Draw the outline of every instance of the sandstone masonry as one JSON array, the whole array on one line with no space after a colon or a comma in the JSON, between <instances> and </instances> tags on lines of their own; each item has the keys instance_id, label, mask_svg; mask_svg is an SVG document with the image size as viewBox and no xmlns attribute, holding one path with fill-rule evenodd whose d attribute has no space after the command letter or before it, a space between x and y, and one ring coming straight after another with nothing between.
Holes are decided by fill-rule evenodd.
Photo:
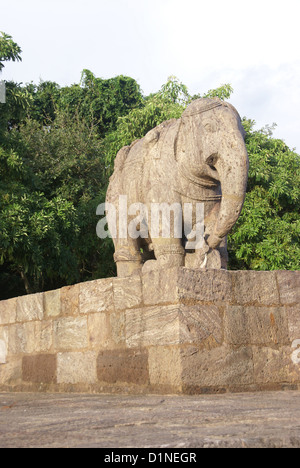
<instances>
[{"instance_id":1,"label":"sandstone masonry","mask_svg":"<svg viewBox=\"0 0 300 468\"><path fill-rule=\"evenodd\" d=\"M300 295L300 272L284 271L264 272L212 270L194 270L181 267L149 272L132 278L110 278L83 283L61 289L0 302L0 391L104 392L141 393L159 392L180 393L230 392L300 388Z\"/></svg>"}]
</instances>

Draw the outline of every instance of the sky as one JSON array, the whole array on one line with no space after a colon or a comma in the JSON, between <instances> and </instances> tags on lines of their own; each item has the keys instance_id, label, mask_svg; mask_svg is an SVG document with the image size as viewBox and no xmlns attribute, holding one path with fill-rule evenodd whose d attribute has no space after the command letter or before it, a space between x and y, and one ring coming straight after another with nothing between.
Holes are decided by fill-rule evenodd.
<instances>
[{"instance_id":1,"label":"sky","mask_svg":"<svg viewBox=\"0 0 300 468\"><path fill-rule=\"evenodd\" d=\"M236 107L240 115L255 120L257 130L267 125L277 124L274 137L283 139L290 148L300 152L300 53L299 26L300 0L168 0L9 0L0 0L0 30L12 36L22 49L22 62L7 63L0 78L25 83L52 80L62 86L78 83L83 69L90 69L97 77L109 78L122 74L136 79L145 95L158 91L171 75L175 76L188 87L190 94L202 94L225 83L230 83L234 91L229 101Z\"/></svg>"}]
</instances>

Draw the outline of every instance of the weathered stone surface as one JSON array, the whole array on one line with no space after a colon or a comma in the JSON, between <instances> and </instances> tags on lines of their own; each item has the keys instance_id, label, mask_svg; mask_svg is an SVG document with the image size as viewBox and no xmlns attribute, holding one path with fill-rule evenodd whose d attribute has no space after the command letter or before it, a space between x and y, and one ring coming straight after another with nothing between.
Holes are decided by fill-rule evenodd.
<instances>
[{"instance_id":1,"label":"weathered stone surface","mask_svg":"<svg viewBox=\"0 0 300 468\"><path fill-rule=\"evenodd\" d=\"M52 339L53 335L53 322L48 320L49 321L36 322L32 322L24 324L26 336L27 348L27 353L45 352L50 350L53 343Z\"/></svg>"},{"instance_id":2,"label":"weathered stone surface","mask_svg":"<svg viewBox=\"0 0 300 468\"><path fill-rule=\"evenodd\" d=\"M141 306L143 300L142 295L142 281L139 275L135 277L127 278L114 278L113 283L113 292L114 304L115 310L124 310L130 308L137 307Z\"/></svg>"},{"instance_id":3,"label":"weathered stone surface","mask_svg":"<svg viewBox=\"0 0 300 468\"><path fill-rule=\"evenodd\" d=\"M43 306L43 292L38 294L30 295L17 298L17 322L23 322L37 320L42 320L44 315Z\"/></svg>"},{"instance_id":4,"label":"weathered stone surface","mask_svg":"<svg viewBox=\"0 0 300 468\"><path fill-rule=\"evenodd\" d=\"M234 284L234 293L237 304L249 304L272 305L279 305L279 296L278 292L275 272L253 271L239 271L235 272L231 272Z\"/></svg>"},{"instance_id":5,"label":"weathered stone surface","mask_svg":"<svg viewBox=\"0 0 300 468\"><path fill-rule=\"evenodd\" d=\"M17 300L18 299L15 298L4 301L0 301L0 325L14 323L16 320L16 306Z\"/></svg>"},{"instance_id":6,"label":"weathered stone surface","mask_svg":"<svg viewBox=\"0 0 300 468\"><path fill-rule=\"evenodd\" d=\"M190 300L212 302L220 301L231 302L232 300L232 290L231 273L224 270L193 270L184 268L179 270L178 287L180 300Z\"/></svg>"},{"instance_id":7,"label":"weathered stone surface","mask_svg":"<svg viewBox=\"0 0 300 468\"><path fill-rule=\"evenodd\" d=\"M300 271L276 271L281 304L298 304L299 310L300 315Z\"/></svg>"},{"instance_id":8,"label":"weathered stone surface","mask_svg":"<svg viewBox=\"0 0 300 468\"><path fill-rule=\"evenodd\" d=\"M22 379L22 358L20 357L15 357L9 356L7 359L6 363L2 365L0 365L0 384L5 385L6 385L10 384L15 385L20 383Z\"/></svg>"},{"instance_id":9,"label":"weathered stone surface","mask_svg":"<svg viewBox=\"0 0 300 468\"><path fill-rule=\"evenodd\" d=\"M259 384L275 383L280 382L299 382L300 374L300 364L293 363L292 356L293 349L289 346L285 346L277 349L266 347L253 347L253 356L254 374L255 382Z\"/></svg>"},{"instance_id":10,"label":"weathered stone surface","mask_svg":"<svg viewBox=\"0 0 300 468\"><path fill-rule=\"evenodd\" d=\"M52 345L52 321L35 321L33 322L26 322L22 324L17 324L11 325L7 328L8 340L8 348L10 354L31 353L43 352L49 351Z\"/></svg>"},{"instance_id":11,"label":"weathered stone surface","mask_svg":"<svg viewBox=\"0 0 300 468\"><path fill-rule=\"evenodd\" d=\"M27 349L27 344L25 324L13 324L8 327L7 328L7 332L8 350L9 354L17 354L26 353Z\"/></svg>"},{"instance_id":12,"label":"weathered stone surface","mask_svg":"<svg viewBox=\"0 0 300 468\"><path fill-rule=\"evenodd\" d=\"M232 385L244 385L254 383L253 374L252 351L250 347L242 347L235 350L227 346L220 346L209 350L205 349L201 350L197 347L192 346L182 349L182 381L185 391L194 393L202 390L206 387L225 388Z\"/></svg>"},{"instance_id":13,"label":"weathered stone surface","mask_svg":"<svg viewBox=\"0 0 300 468\"><path fill-rule=\"evenodd\" d=\"M170 268L168 269L154 270L147 273L143 274L142 278L143 284L143 297L145 305L158 305L163 303L167 303L172 304L177 303L179 298L178 293L178 282L179 268Z\"/></svg>"},{"instance_id":14,"label":"weathered stone surface","mask_svg":"<svg viewBox=\"0 0 300 468\"><path fill-rule=\"evenodd\" d=\"M180 342L179 323L179 307L171 305L172 306L156 307L149 307L141 309L134 309L126 311L126 343L129 348L134 347L140 347L154 345L176 344Z\"/></svg>"},{"instance_id":15,"label":"weathered stone surface","mask_svg":"<svg viewBox=\"0 0 300 468\"><path fill-rule=\"evenodd\" d=\"M223 341L223 313L221 309L215 305L205 305L200 304L192 306L180 306L179 324L180 336L180 343L196 343L199 345L204 344L206 341L210 347L213 343L220 345Z\"/></svg>"},{"instance_id":16,"label":"weathered stone surface","mask_svg":"<svg viewBox=\"0 0 300 468\"><path fill-rule=\"evenodd\" d=\"M55 349L59 351L68 350L78 350L88 347L88 340L87 317L65 317L60 319L59 319L54 322L54 343Z\"/></svg>"},{"instance_id":17,"label":"weathered stone surface","mask_svg":"<svg viewBox=\"0 0 300 468\"><path fill-rule=\"evenodd\" d=\"M58 353L57 358L57 383L69 383L73 384L80 383L95 383L97 379L96 364L96 353L91 351L86 352L76 352Z\"/></svg>"},{"instance_id":18,"label":"weathered stone surface","mask_svg":"<svg viewBox=\"0 0 300 468\"><path fill-rule=\"evenodd\" d=\"M7 345L5 341L1 339L0 340L0 364L4 364L6 363L7 353Z\"/></svg>"},{"instance_id":19,"label":"weathered stone surface","mask_svg":"<svg viewBox=\"0 0 300 468\"><path fill-rule=\"evenodd\" d=\"M289 340L288 331L288 324L285 309L277 307L233 306L227 306L225 314L224 326L225 330L225 341L230 344L236 345L259 344L265 345L270 344L288 344Z\"/></svg>"},{"instance_id":20,"label":"weathered stone surface","mask_svg":"<svg viewBox=\"0 0 300 468\"><path fill-rule=\"evenodd\" d=\"M55 290L53 291L49 291L44 293L44 312L46 317L56 317L60 315L61 311L61 290ZM66 299L66 289L63 295L65 295L64 300ZM64 309L65 307L65 302L64 304Z\"/></svg>"},{"instance_id":21,"label":"weathered stone surface","mask_svg":"<svg viewBox=\"0 0 300 468\"><path fill-rule=\"evenodd\" d=\"M73 315L78 315L79 311L79 294L80 286L81 285L77 284L76 285L70 286L65 287L60 290L61 296L61 312L64 316Z\"/></svg>"},{"instance_id":22,"label":"weathered stone surface","mask_svg":"<svg viewBox=\"0 0 300 468\"><path fill-rule=\"evenodd\" d=\"M276 288L273 292L274 281L280 272L233 272L217 270L192 270L183 267L145 273L144 277L120 278L96 281L38 295L28 296L0 304L3 322L0 326L0 379L1 389L70 391L157 392L198 393L270 389L300 386L300 316L298 304L288 292L288 284L293 275L282 273L280 304ZM58 361L58 370L54 379L52 371L46 378L40 368L49 361L53 369L53 355ZM261 294L253 294L262 282ZM292 282L292 293L297 299L297 291ZM154 305L144 304L155 300L160 303ZM125 308L122 304L123 289Z\"/></svg>"},{"instance_id":23,"label":"weathered stone surface","mask_svg":"<svg viewBox=\"0 0 300 468\"><path fill-rule=\"evenodd\" d=\"M39 354L41 355L28 356L24 356L22 362L22 377L23 381L27 382L46 383L52 383L56 382L56 355L50 354Z\"/></svg>"},{"instance_id":24,"label":"weathered stone surface","mask_svg":"<svg viewBox=\"0 0 300 468\"><path fill-rule=\"evenodd\" d=\"M111 332L109 315L102 313L98 313L94 314L89 314L87 318L88 322L89 344L92 349L99 349L108 348L111 344Z\"/></svg>"},{"instance_id":25,"label":"weathered stone surface","mask_svg":"<svg viewBox=\"0 0 300 468\"><path fill-rule=\"evenodd\" d=\"M113 282L112 278L108 278L110 279L105 279L92 281L85 283L80 283L80 314L86 314L100 312L109 312L114 310L113 299Z\"/></svg>"},{"instance_id":26,"label":"weathered stone surface","mask_svg":"<svg viewBox=\"0 0 300 468\"><path fill-rule=\"evenodd\" d=\"M300 314L299 305L295 306L286 308L286 312L288 319L289 337L291 341L295 340L300 339Z\"/></svg>"},{"instance_id":27,"label":"weathered stone surface","mask_svg":"<svg viewBox=\"0 0 300 468\"><path fill-rule=\"evenodd\" d=\"M148 351L144 348L138 349L117 350L101 351L98 356L97 363L97 370L98 380L112 384L119 382L140 385L147 385L149 384Z\"/></svg>"},{"instance_id":28,"label":"weathered stone surface","mask_svg":"<svg viewBox=\"0 0 300 468\"><path fill-rule=\"evenodd\" d=\"M111 455L115 448L124 448L122 453L129 454L135 453L128 448L144 448L143 456L148 460L147 454L156 450L170 455L182 452L186 448L187 455L196 453L196 463L190 462L197 467L203 463L203 454L194 448L299 448L300 391L270 392L264 393L247 393L193 396L151 395L96 395L78 394L4 393L0 394L0 448L102 448L103 452L100 456L102 463L105 455ZM139 458L136 465L141 465L143 461Z\"/></svg>"},{"instance_id":29,"label":"weathered stone surface","mask_svg":"<svg viewBox=\"0 0 300 468\"><path fill-rule=\"evenodd\" d=\"M169 346L154 346L148 348L149 356L149 368L150 384L159 389L161 388L173 391L181 391L182 383L181 377L182 373L181 358L181 353L180 348Z\"/></svg>"},{"instance_id":30,"label":"weathered stone surface","mask_svg":"<svg viewBox=\"0 0 300 468\"><path fill-rule=\"evenodd\" d=\"M114 312L109 315L110 321L111 338L112 342L112 347L114 348L115 346L119 347L124 345L125 347L126 337L126 332L125 330L126 326L125 311L121 311L123 312Z\"/></svg>"}]
</instances>

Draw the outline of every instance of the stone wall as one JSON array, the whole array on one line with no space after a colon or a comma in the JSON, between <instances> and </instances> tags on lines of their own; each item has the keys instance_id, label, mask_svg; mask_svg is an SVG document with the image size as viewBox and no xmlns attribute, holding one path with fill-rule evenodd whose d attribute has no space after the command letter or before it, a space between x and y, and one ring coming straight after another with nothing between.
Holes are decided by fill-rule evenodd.
<instances>
[{"instance_id":1,"label":"stone wall","mask_svg":"<svg viewBox=\"0 0 300 468\"><path fill-rule=\"evenodd\" d=\"M141 277L102 279L56 290L0 302L0 391L7 391L148 392L193 393L300 388L300 272L282 271L271 272L204 270L198 271L185 268L175 268L146 274Z\"/></svg>"}]
</instances>

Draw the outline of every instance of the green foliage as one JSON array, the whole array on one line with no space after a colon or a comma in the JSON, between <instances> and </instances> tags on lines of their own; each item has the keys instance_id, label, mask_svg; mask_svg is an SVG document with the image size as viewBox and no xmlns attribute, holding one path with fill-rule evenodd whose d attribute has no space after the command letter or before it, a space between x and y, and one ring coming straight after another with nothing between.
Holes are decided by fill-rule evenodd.
<instances>
[{"instance_id":1,"label":"green foliage","mask_svg":"<svg viewBox=\"0 0 300 468\"><path fill-rule=\"evenodd\" d=\"M120 76L106 80L96 77L88 70L83 70L81 83L61 88L58 84L51 82L23 85L11 82L6 83L8 101L0 106L0 263L1 299L32 292L58 288L66 284L115 275L112 239L99 240L96 235L96 206L104 202L109 176L112 172L114 159L119 149L142 137L150 130L164 121L179 117L191 100L201 97L217 97L228 100L233 90L228 84L201 95L190 96L186 87L174 77L170 77L157 93L144 97L135 79ZM254 132L254 121L244 120L243 124L246 131L246 142L250 160L249 183L243 212L229 238L230 269L298 269L300 260L299 233L299 156L288 148L282 141L272 138L272 126ZM12 44L10 36L0 38L0 61L19 59L20 49ZM10 44L11 52L4 53L3 43Z\"/></svg>"},{"instance_id":2,"label":"green foliage","mask_svg":"<svg viewBox=\"0 0 300 468\"><path fill-rule=\"evenodd\" d=\"M217 88L207 91L204 95L199 94L192 96L192 100L200 98L213 98L217 97L222 100L229 99L232 93L233 93L233 89L231 85L229 84L225 84Z\"/></svg>"},{"instance_id":3,"label":"green foliage","mask_svg":"<svg viewBox=\"0 0 300 468\"><path fill-rule=\"evenodd\" d=\"M21 59L21 48L13 41L11 36L3 32L0 32L0 73L4 67L4 66L3 62L12 60L13 61L20 61Z\"/></svg>"},{"instance_id":4,"label":"green foliage","mask_svg":"<svg viewBox=\"0 0 300 468\"><path fill-rule=\"evenodd\" d=\"M267 127L257 131L253 130L254 121L244 120L244 127L247 133L246 142L250 163L248 186L245 202L241 215L229 238L230 267L235 269L269 270L284 269L295 270L300 268L300 220L299 216L300 208L300 156L289 149L282 140L272 138L272 127Z\"/></svg>"},{"instance_id":5,"label":"green foliage","mask_svg":"<svg viewBox=\"0 0 300 468\"><path fill-rule=\"evenodd\" d=\"M3 133L7 130L19 125L26 117L32 104L32 97L26 88L24 88L19 84L9 81L11 82L5 82L6 86L6 104L0 104L0 137L4 138Z\"/></svg>"},{"instance_id":6,"label":"green foliage","mask_svg":"<svg viewBox=\"0 0 300 468\"><path fill-rule=\"evenodd\" d=\"M143 101L141 92L138 83L133 79L122 75L109 79L96 78L90 70L83 70L80 85L74 85L67 87L61 89L59 98L57 100L57 106L61 109L66 110L72 114L75 112L90 123L96 123L99 134L102 138L106 133L115 129L118 118L127 114L131 109L139 106Z\"/></svg>"},{"instance_id":7,"label":"green foliage","mask_svg":"<svg viewBox=\"0 0 300 468\"><path fill-rule=\"evenodd\" d=\"M0 274L13 277L18 275L22 278L26 292L36 292L42 290L55 288L92 278L113 275L114 268L111 250L110 255L111 261L103 261L112 246L96 237L95 229L97 220L95 214L97 205L105 200L106 182L101 143L95 126L90 126L83 120L58 111L53 124L46 127L31 118L26 119L23 123L7 132L3 141L6 147L0 149L0 262L5 268Z\"/></svg>"},{"instance_id":8,"label":"green foliage","mask_svg":"<svg viewBox=\"0 0 300 468\"><path fill-rule=\"evenodd\" d=\"M166 84L162 86L159 92L145 99L142 106L133 109L125 116L120 116L117 122L116 130L107 134L104 140L105 153L107 166L109 164L112 171L114 157L123 146L131 144L135 140L143 137L150 130L164 121L174 118L179 118L190 100L190 96L188 95L187 88L174 77L170 77Z\"/></svg>"}]
</instances>

